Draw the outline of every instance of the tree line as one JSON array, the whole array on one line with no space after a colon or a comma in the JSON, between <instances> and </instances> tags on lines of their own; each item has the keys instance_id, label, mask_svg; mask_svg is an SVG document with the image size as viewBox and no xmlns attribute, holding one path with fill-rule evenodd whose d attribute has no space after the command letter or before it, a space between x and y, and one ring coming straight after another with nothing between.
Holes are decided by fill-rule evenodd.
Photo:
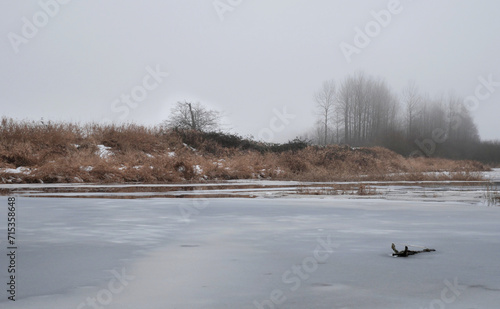
<instances>
[{"instance_id":1,"label":"tree line","mask_svg":"<svg viewBox=\"0 0 500 309\"><path fill-rule=\"evenodd\" d=\"M414 81L410 81L400 94L393 92L384 80L360 72L346 77L339 84L332 80L325 81L313 96L316 105L317 119L315 126L302 136L312 143L320 145L337 144L346 144L352 146L382 146L407 156L437 156L458 159L477 159L483 161L500 162L500 142L481 142L476 125L468 108L461 97L451 94L434 97L421 92Z\"/></svg>"},{"instance_id":2,"label":"tree line","mask_svg":"<svg viewBox=\"0 0 500 309\"><path fill-rule=\"evenodd\" d=\"M433 97L421 91L413 80L399 93L394 92L383 79L358 72L345 78L337 84L334 80L325 80L314 96L317 119L315 125L307 132L293 142L307 143L317 145L344 144L356 147L361 146L381 146L406 156L444 157L454 159L473 159L488 163L500 163L500 141L481 141L476 124L464 99L452 93ZM185 101L176 103L164 125L168 128L220 133L222 113L209 109L200 104Z\"/></svg>"}]
</instances>

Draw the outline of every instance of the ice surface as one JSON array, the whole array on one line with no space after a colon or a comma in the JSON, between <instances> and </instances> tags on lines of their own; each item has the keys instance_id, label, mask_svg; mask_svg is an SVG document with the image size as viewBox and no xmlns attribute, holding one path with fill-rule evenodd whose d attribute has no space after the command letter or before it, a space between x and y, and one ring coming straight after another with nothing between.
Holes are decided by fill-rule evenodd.
<instances>
[{"instance_id":1,"label":"ice surface","mask_svg":"<svg viewBox=\"0 0 500 309\"><path fill-rule=\"evenodd\" d=\"M241 199L139 199L134 200L25 198L20 197L18 203L18 294L16 303L7 301L5 288L0 291L0 308L65 308L93 308L86 302L93 297L102 308L261 308L384 308L497 308L500 289L500 208L460 202L432 202L374 199L317 198ZM392 258L391 242L427 246L438 251L405 258ZM7 256L3 252L0 257L0 280L7 283ZM112 271L125 272L129 279L121 286ZM6 231L6 211L0 211L0 231ZM270 298L282 300L280 305L270 304ZM5 240L1 245L5 253Z\"/></svg>"}]
</instances>

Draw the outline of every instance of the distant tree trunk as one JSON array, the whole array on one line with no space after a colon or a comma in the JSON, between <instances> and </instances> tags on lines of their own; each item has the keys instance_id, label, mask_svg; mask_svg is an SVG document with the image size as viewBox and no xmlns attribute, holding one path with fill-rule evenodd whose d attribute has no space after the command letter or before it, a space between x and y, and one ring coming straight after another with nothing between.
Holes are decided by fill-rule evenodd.
<instances>
[{"instance_id":1,"label":"distant tree trunk","mask_svg":"<svg viewBox=\"0 0 500 309\"><path fill-rule=\"evenodd\" d=\"M403 91L403 100L406 105L406 110L407 116L406 116L408 124L407 131L407 138L410 139L414 137L415 135L413 127L414 127L414 119L416 115L417 110L422 102L422 99L418 92L418 88L415 83L415 81L411 80Z\"/></svg>"},{"instance_id":2,"label":"distant tree trunk","mask_svg":"<svg viewBox=\"0 0 500 309\"><path fill-rule=\"evenodd\" d=\"M344 111L344 142L345 144L349 144L350 142L350 138L349 133L350 123L349 119L350 115L349 104L350 104L349 99L350 101L349 97L346 101Z\"/></svg>"},{"instance_id":3,"label":"distant tree trunk","mask_svg":"<svg viewBox=\"0 0 500 309\"><path fill-rule=\"evenodd\" d=\"M336 144L339 144L339 114L337 110L336 115Z\"/></svg>"},{"instance_id":4,"label":"distant tree trunk","mask_svg":"<svg viewBox=\"0 0 500 309\"><path fill-rule=\"evenodd\" d=\"M332 115L337 94L335 84L333 80L329 80L324 82L321 88L316 92L314 96L319 115L323 117L323 128L324 134L323 139L324 145L328 145L328 122Z\"/></svg>"},{"instance_id":5,"label":"distant tree trunk","mask_svg":"<svg viewBox=\"0 0 500 309\"><path fill-rule=\"evenodd\" d=\"M188 105L191 119L191 127L193 130L197 130L196 125L195 117L194 113L192 109L192 104L190 103L185 103Z\"/></svg>"},{"instance_id":6,"label":"distant tree trunk","mask_svg":"<svg viewBox=\"0 0 500 309\"><path fill-rule=\"evenodd\" d=\"M325 113L324 129L324 145L327 145L328 141L327 139L328 135L328 115L326 114Z\"/></svg>"}]
</instances>

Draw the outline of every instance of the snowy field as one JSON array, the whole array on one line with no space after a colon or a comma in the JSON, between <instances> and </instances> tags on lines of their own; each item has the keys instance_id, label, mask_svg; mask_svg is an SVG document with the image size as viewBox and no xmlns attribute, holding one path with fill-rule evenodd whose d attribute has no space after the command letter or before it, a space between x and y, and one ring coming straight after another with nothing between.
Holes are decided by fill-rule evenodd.
<instances>
[{"instance_id":1,"label":"snowy field","mask_svg":"<svg viewBox=\"0 0 500 309\"><path fill-rule=\"evenodd\" d=\"M332 197L301 197L238 199L136 199L130 200L77 198L37 198L19 197L17 211L16 302L8 301L6 289L0 290L0 308L65 308L329 308L497 308L500 292L500 207L486 207L483 203L388 200L377 197L367 199ZM425 246L438 251L405 258L392 258L390 245L394 242L400 248L405 244ZM6 211L1 211L2 253L0 257L0 279L5 287L7 282ZM7 197L2 197L2 203L7 204Z\"/></svg>"}]
</instances>

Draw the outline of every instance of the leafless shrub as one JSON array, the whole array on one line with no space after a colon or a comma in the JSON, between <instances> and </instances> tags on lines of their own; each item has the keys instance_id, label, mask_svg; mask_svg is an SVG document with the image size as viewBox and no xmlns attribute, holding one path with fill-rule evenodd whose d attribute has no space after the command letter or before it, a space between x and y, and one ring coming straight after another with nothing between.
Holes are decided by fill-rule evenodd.
<instances>
[{"instance_id":1,"label":"leafless shrub","mask_svg":"<svg viewBox=\"0 0 500 309\"><path fill-rule=\"evenodd\" d=\"M361 184L358 186L357 195L363 195L361 196L368 195L375 195L377 194L376 189L377 188L369 186L367 185Z\"/></svg>"}]
</instances>

